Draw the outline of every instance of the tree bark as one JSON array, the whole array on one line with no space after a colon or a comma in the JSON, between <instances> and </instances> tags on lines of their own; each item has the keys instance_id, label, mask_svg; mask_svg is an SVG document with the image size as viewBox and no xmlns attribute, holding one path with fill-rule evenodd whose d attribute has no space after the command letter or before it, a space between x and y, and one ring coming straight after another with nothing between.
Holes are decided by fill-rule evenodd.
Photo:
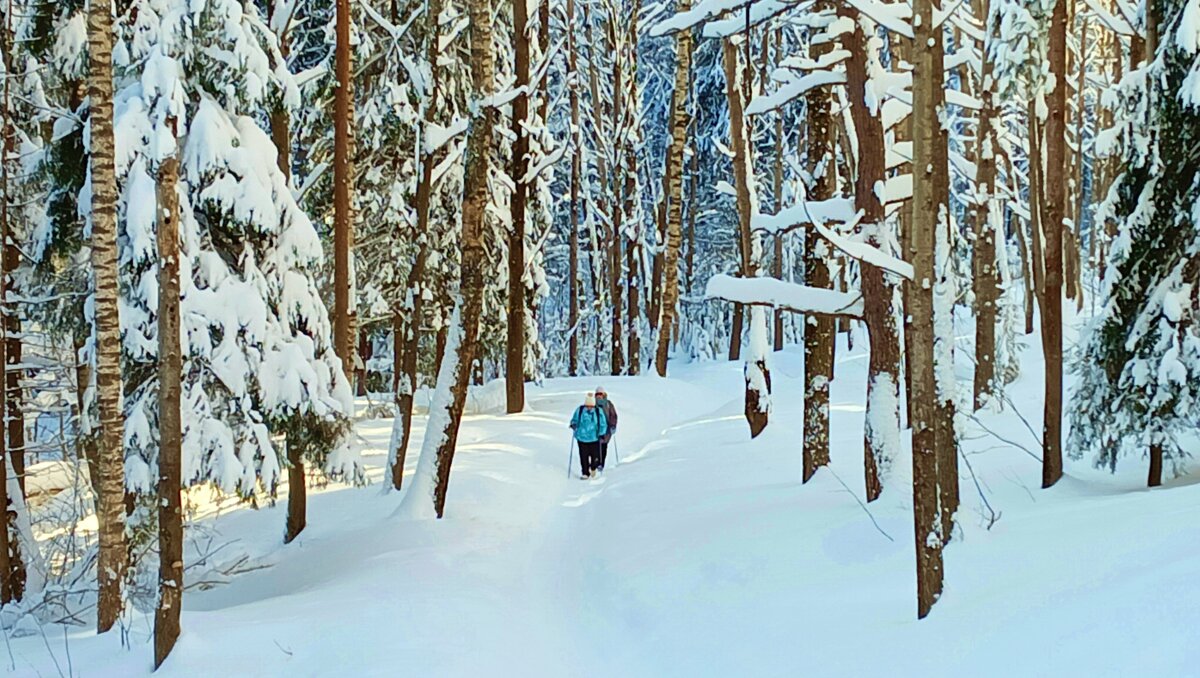
<instances>
[{"instance_id":1,"label":"tree bark","mask_svg":"<svg viewBox=\"0 0 1200 678\"><path fill-rule=\"evenodd\" d=\"M524 282L527 185L523 180L527 172L530 144L526 126L529 122L529 96L523 92L513 100L512 129L514 135L511 171L514 188L510 203L511 226L508 235L508 258L506 361L505 370L506 409L507 413L516 413L524 410L525 352L525 287ZM530 81L530 45L528 31L528 4L524 2L512 2L515 77L514 87L528 89Z\"/></svg>"},{"instance_id":2,"label":"tree bark","mask_svg":"<svg viewBox=\"0 0 1200 678\"><path fill-rule=\"evenodd\" d=\"M354 240L352 202L351 195L354 179L352 152L353 101L350 34L351 11L350 0L336 0L335 45L335 72L337 83L334 99L334 274L334 347L336 355L341 359L343 372L348 380L353 380L355 361L352 326L353 301L351 295L353 270L351 261Z\"/></svg>"},{"instance_id":3,"label":"tree bark","mask_svg":"<svg viewBox=\"0 0 1200 678\"><path fill-rule=\"evenodd\" d=\"M740 86L738 51L732 41L726 39L722 46L729 115L729 123L739 221L739 239L742 244L742 276L748 278L756 277L760 253L756 238L751 231L751 220L755 211L752 176L753 166L747 122L743 105L744 92ZM766 363L767 333L765 309L756 306L751 309L751 343L744 370L745 380L745 414L753 439L767 427L769 417L770 375Z\"/></svg>"},{"instance_id":4,"label":"tree bark","mask_svg":"<svg viewBox=\"0 0 1200 678\"><path fill-rule=\"evenodd\" d=\"M1150 460L1148 478L1148 487L1156 487L1161 486L1162 482L1163 462L1163 448L1161 444L1154 444L1150 446Z\"/></svg>"},{"instance_id":5,"label":"tree bark","mask_svg":"<svg viewBox=\"0 0 1200 678\"><path fill-rule=\"evenodd\" d=\"M983 67L979 97L982 103L975 149L975 161L977 169L977 188L972 225L974 238L973 257L973 287L976 319L975 338L975 367L973 385L973 404L976 411L984 405L994 394L997 302L1000 292L996 263L995 229L992 224L995 197L996 155L998 148L997 127L1000 123L995 114L993 73L994 65L991 55L992 34L989 30L985 38ZM977 1L976 16L982 16L985 4Z\"/></svg>"},{"instance_id":6,"label":"tree bark","mask_svg":"<svg viewBox=\"0 0 1200 678\"><path fill-rule=\"evenodd\" d=\"M1060 479L1063 473L1061 441L1062 421L1062 237L1065 198L1064 183L1058 180L1045 181L1045 277L1042 298L1042 335L1045 360L1045 381L1043 435L1043 487L1050 487ZM1066 146L1065 134L1066 82L1066 1L1060 0L1054 5L1049 34L1049 66L1057 84L1048 98L1049 113L1045 128L1045 176L1062 177Z\"/></svg>"},{"instance_id":7,"label":"tree bark","mask_svg":"<svg viewBox=\"0 0 1200 678\"><path fill-rule=\"evenodd\" d=\"M881 495L883 488L879 470L899 454L899 369L900 365L899 342L894 305L895 286L881 268L860 261L861 282L864 305L864 318L870 338L864 441L865 494L869 503ZM843 34L844 45L850 55L846 62L847 81L846 90L857 140L857 174L855 184L855 208L862 213L861 227L870 245L884 252L893 239L885 230L885 209L875 188L886 180L885 141L881 119L868 108L866 93L868 74L867 35L858 11L842 6L838 13L853 23L854 29Z\"/></svg>"},{"instance_id":8,"label":"tree bark","mask_svg":"<svg viewBox=\"0 0 1200 678\"><path fill-rule=\"evenodd\" d=\"M915 278L909 287L907 312L913 317L907 338L910 346L913 474L913 496L918 605L918 618L925 618L940 595L942 588L942 543L939 527L938 458L934 427L938 399L935 381L933 316L934 256L937 226L941 209L940 192L935 184L934 166L938 161L939 134L938 107L943 87L941 29L935 22L934 1L914 0L914 32L913 111L912 116L914 184L909 259L914 266Z\"/></svg>"},{"instance_id":9,"label":"tree bark","mask_svg":"<svg viewBox=\"0 0 1200 678\"><path fill-rule=\"evenodd\" d=\"M123 417L121 406L121 338L118 314L118 273L116 217L117 189L114 160L113 113L112 23L111 6L105 3L93 2L88 7L90 164L92 192L92 263L95 279L94 309L96 329L96 380L101 432L97 455L100 483L97 489L97 515L99 526L97 628L100 633L108 631L120 616L123 606L122 590L128 562L125 539Z\"/></svg>"},{"instance_id":10,"label":"tree bark","mask_svg":"<svg viewBox=\"0 0 1200 678\"><path fill-rule=\"evenodd\" d=\"M290 543L306 528L306 474L304 462L304 452L298 441L289 439L286 444L288 468L288 497L284 544Z\"/></svg>"},{"instance_id":11,"label":"tree bark","mask_svg":"<svg viewBox=\"0 0 1200 678\"><path fill-rule=\"evenodd\" d=\"M179 163L176 157L169 157L160 165L158 182L159 221L158 225L159 271L158 333L159 347L158 373L159 391L158 519L159 523L159 598L155 613L154 636L155 668L161 666L173 648L180 632L180 616L184 583L183 550L183 523L181 499L182 446L181 385L183 365L180 340L179 228L180 211L178 193Z\"/></svg>"},{"instance_id":12,"label":"tree bark","mask_svg":"<svg viewBox=\"0 0 1200 678\"><path fill-rule=\"evenodd\" d=\"M663 198L667 204L666 249L664 254L661 317L655 363L659 376L666 377L672 331L675 327L679 295L678 264L681 243L684 208L682 192L684 151L687 141L688 116L686 109L691 66L692 38L690 29L676 33L676 71L675 75L672 117L672 139L668 151L665 170L669 179L669 191ZM680 0L676 12L684 12L690 9L690 0Z\"/></svg>"},{"instance_id":13,"label":"tree bark","mask_svg":"<svg viewBox=\"0 0 1200 678\"><path fill-rule=\"evenodd\" d=\"M818 468L829 464L829 413L830 383L833 377L833 351L836 323L834 317L822 315L807 315L804 320L804 364L805 378L803 436L803 482L810 480ZM830 174L833 157L831 94L828 88L817 87L806 94L808 161L808 169L812 176L812 184L809 188L809 198L812 202L832 198L834 186ZM825 247L815 229L805 229L804 269L806 286L833 289L827 260L820 253ZM812 46L810 57L818 61L832 49L829 42ZM814 7L814 11L828 10L832 6L827 0L823 0Z\"/></svg>"},{"instance_id":14,"label":"tree bark","mask_svg":"<svg viewBox=\"0 0 1200 678\"><path fill-rule=\"evenodd\" d=\"M494 94L494 59L492 51L492 9L490 0L470 0L468 4L470 17L470 40L472 95L477 104L468 136L467 161L464 183L461 227L462 249L460 272L460 311L456 311L451 330L456 336L450 337L439 375L439 381L450 379L450 401L446 406L444 429L426 434L442 436L436 450L436 483L433 498L435 513L440 519L443 514L460 421L465 403L471 369L475 356L483 299L485 254L483 225L488 199L489 156L493 137L496 109L481 104Z\"/></svg>"},{"instance_id":15,"label":"tree bark","mask_svg":"<svg viewBox=\"0 0 1200 678\"><path fill-rule=\"evenodd\" d=\"M580 301L579 246L579 193L581 174L581 155L583 151L580 132L580 106L578 88L579 75L575 37L575 23L576 19L575 0L567 0L566 8L567 18L566 22L568 63L568 89L571 120L571 141L572 145L570 187L569 286L569 302L568 321L569 341L568 376L577 376L579 364L578 356L580 325L579 305Z\"/></svg>"}]
</instances>

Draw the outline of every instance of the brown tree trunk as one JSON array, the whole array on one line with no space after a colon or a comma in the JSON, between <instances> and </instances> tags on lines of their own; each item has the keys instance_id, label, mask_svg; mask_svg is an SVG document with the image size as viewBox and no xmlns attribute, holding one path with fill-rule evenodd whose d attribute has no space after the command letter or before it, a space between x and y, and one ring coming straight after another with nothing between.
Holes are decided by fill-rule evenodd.
<instances>
[{"instance_id":1,"label":"brown tree trunk","mask_svg":"<svg viewBox=\"0 0 1200 678\"><path fill-rule=\"evenodd\" d=\"M286 445L288 468L288 481L289 485L285 536L284 543L290 543L306 528L306 476L303 449L297 440L287 439Z\"/></svg>"},{"instance_id":2,"label":"brown tree trunk","mask_svg":"<svg viewBox=\"0 0 1200 678\"><path fill-rule=\"evenodd\" d=\"M88 77L92 196L92 264L95 278L96 376L101 433L97 456L100 482L96 503L99 528L97 627L99 633L109 631L124 609L122 591L128 560L125 541L123 417L121 405L120 327L118 317L118 273L116 211L117 198L113 138L113 79L112 56L113 32L111 9L106 3L90 3L88 10L89 73Z\"/></svg>"},{"instance_id":3,"label":"brown tree trunk","mask_svg":"<svg viewBox=\"0 0 1200 678\"><path fill-rule=\"evenodd\" d=\"M341 359L343 371L348 380L352 380L354 373L354 346L352 340L352 252L354 244L352 201L351 196L354 173L352 154L353 97L351 69L352 54L350 41L351 5L350 0L336 0L335 47L335 72L337 83L334 96L334 290L334 347L336 355Z\"/></svg>"},{"instance_id":4,"label":"brown tree trunk","mask_svg":"<svg viewBox=\"0 0 1200 678\"><path fill-rule=\"evenodd\" d=\"M699 204L697 192L698 171L698 163L699 153L694 150L691 156L688 197L688 233L687 238L688 242L686 262L686 288L689 294L691 293L695 272L696 229L696 219L699 208Z\"/></svg>"},{"instance_id":5,"label":"brown tree trunk","mask_svg":"<svg viewBox=\"0 0 1200 678\"><path fill-rule=\"evenodd\" d=\"M491 145L497 109L480 106L474 113L468 139L467 164L464 180L462 215L462 250L460 270L460 311L456 311L452 331L456 334L449 339L441 370L451 379L451 402L447 404L446 422L436 452L437 477L433 500L436 513L439 518L443 515L451 468L456 447L459 425L465 403L471 368L475 356L483 298L485 256L483 222L488 199L489 150ZM494 64L492 50L492 9L490 0L470 0L468 4L470 16L470 41L472 93L474 101L484 101L492 95L494 86Z\"/></svg>"},{"instance_id":6,"label":"brown tree trunk","mask_svg":"<svg viewBox=\"0 0 1200 678\"><path fill-rule=\"evenodd\" d=\"M864 441L864 464L865 492L868 503L878 498L883 490L879 469L898 453L897 445L900 431L899 412L899 339L893 302L895 287L883 270L865 262L860 262L862 292L864 303L864 318L870 338ZM857 10L841 7L838 14L850 20L854 29L843 34L843 44L850 55L846 62L847 83L846 89L857 139L857 174L855 184L855 208L862 213L861 226L869 244L883 251L892 240L885 231L885 210L875 187L884 182L886 169L884 132L881 121L868 107L866 97L868 53L867 40Z\"/></svg>"},{"instance_id":7,"label":"brown tree trunk","mask_svg":"<svg viewBox=\"0 0 1200 678\"><path fill-rule=\"evenodd\" d=\"M939 134L938 107L943 87L942 28L934 22L934 3L929 0L913 0L914 32L913 111L912 115L914 184L909 259L914 266L915 278L909 288L907 312L912 318L907 339L910 343L913 476L913 495L918 605L918 618L925 617L942 592L942 544L939 529L938 450L935 438L935 424L938 396L936 386L934 360L933 288L936 277L934 262L936 232L941 204L933 167L938 161Z\"/></svg>"},{"instance_id":8,"label":"brown tree trunk","mask_svg":"<svg viewBox=\"0 0 1200 678\"><path fill-rule=\"evenodd\" d=\"M1065 197L1064 184L1061 180L1045 181L1045 217L1043 221L1045 240L1045 277L1041 303L1043 349L1045 358L1045 381L1043 435L1043 487L1051 487L1061 478L1063 471L1061 441L1062 413L1062 239ZM1045 158L1046 176L1062 177L1066 147L1065 111L1066 105L1066 2L1057 2L1054 7L1049 34L1049 69L1058 84L1048 98L1049 113L1045 128Z\"/></svg>"},{"instance_id":9,"label":"brown tree trunk","mask_svg":"<svg viewBox=\"0 0 1200 678\"><path fill-rule=\"evenodd\" d=\"M180 211L178 195L179 163L176 157L169 157L160 165L158 181L158 201L161 215L158 226L159 272L158 334L159 346L158 376L159 380L158 528L159 536L159 598L155 613L154 636L155 669L161 666L173 648L180 632L180 616L184 583L183 550L183 521L181 501L182 444L181 385L183 365L180 341L179 221Z\"/></svg>"},{"instance_id":10,"label":"brown tree trunk","mask_svg":"<svg viewBox=\"0 0 1200 678\"><path fill-rule=\"evenodd\" d=\"M21 361L20 325L15 296L13 273L19 265L19 258L10 220L11 187L9 169L14 150L14 130L12 122L11 78L5 78L3 88L4 116L0 144L3 155L0 159L0 239L3 243L0 264L0 328L3 334L3 344L0 348L0 367L4 372L4 383L0 389L0 413L8 413L7 441L0 440L0 492L0 567L0 604L21 600L25 594L26 572L17 522L16 505L24 503L25 489L24 464L24 433L18 365ZM4 33L0 38L6 72L12 73L12 0L6 6ZM9 497L8 474L10 469L15 476L20 497Z\"/></svg>"},{"instance_id":11,"label":"brown tree trunk","mask_svg":"<svg viewBox=\"0 0 1200 678\"><path fill-rule=\"evenodd\" d=\"M508 258L506 361L505 369L506 411L512 413L523 412L525 371L524 366L525 342L525 287L524 283L527 186L523 178L527 172L530 144L526 126L529 122L529 96L523 92L514 99L512 119L514 139L511 172L515 188L510 203L511 223L508 239ZM513 47L515 55L515 87L528 89L530 81L530 54L528 5L524 2L515 2L511 4L513 16Z\"/></svg>"},{"instance_id":12,"label":"brown tree trunk","mask_svg":"<svg viewBox=\"0 0 1200 678\"><path fill-rule=\"evenodd\" d=\"M997 128L1000 123L995 114L994 104L993 59L987 55L984 59L979 97L982 102L977 143L975 147L975 161L977 169L977 194L972 222L974 239L973 256L973 289L975 300L976 327L975 336L975 366L973 386L973 406L977 411L994 394L997 301L1000 295L1000 283L996 268L995 229L992 225L992 211L995 192L996 154L998 150ZM983 54L989 55L992 36L990 32L986 36ZM976 1L976 16L982 16L984 3Z\"/></svg>"},{"instance_id":13,"label":"brown tree trunk","mask_svg":"<svg viewBox=\"0 0 1200 678\"><path fill-rule=\"evenodd\" d=\"M1148 487L1156 487L1161 486L1162 482L1163 466L1163 448L1161 444L1154 444L1150 446L1150 460L1148 478Z\"/></svg>"},{"instance_id":14,"label":"brown tree trunk","mask_svg":"<svg viewBox=\"0 0 1200 678\"><path fill-rule=\"evenodd\" d=\"M687 140L688 115L686 110L691 64L692 38L690 29L676 33L676 69L674 87L672 118L672 139L668 151L665 171L669 179L669 189L663 198L667 206L666 249L664 254L661 317L655 363L658 374L664 378L667 374L667 366L672 332L675 326L679 295L678 266L684 211L682 191L684 150ZM690 0L681 0L676 7L677 13L690 10Z\"/></svg>"},{"instance_id":15,"label":"brown tree trunk","mask_svg":"<svg viewBox=\"0 0 1200 678\"><path fill-rule=\"evenodd\" d=\"M411 303L405 303L405 313L397 313L393 325L400 369L394 376L394 388L397 410L396 415L400 429L395 451L391 451L392 460L391 475L393 488L398 490L402 487L406 454L411 438L412 416L417 375L421 325L424 317L424 289L429 247L430 217L433 188L433 172L437 159L422 140L420 152L421 172L418 179L415 203L419 249L409 274L406 289L410 295ZM427 61L431 66L431 79L423 114L423 132L427 133L436 119L440 98L440 81L437 63L441 53L439 19L442 13L443 0L429 0L426 22L427 37L426 52Z\"/></svg>"},{"instance_id":16,"label":"brown tree trunk","mask_svg":"<svg viewBox=\"0 0 1200 678\"><path fill-rule=\"evenodd\" d=\"M805 376L803 438L803 483L812 478L818 468L829 464L829 415L830 382L833 377L833 351L836 323L834 317L823 315L809 315L804 318L804 366ZM828 172L834 151L832 132L831 93L828 88L817 87L806 94L808 159L813 185L809 187L809 198L813 201L827 200L833 196L833 182ZM806 286L833 289L827 260L818 253L825 247L815 229L805 229L804 265ZM812 46L810 57L819 60L831 50L829 42ZM814 12L829 9L829 3L823 0L814 7ZM823 163L826 168L826 172L818 172Z\"/></svg>"},{"instance_id":17,"label":"brown tree trunk","mask_svg":"<svg viewBox=\"0 0 1200 678\"><path fill-rule=\"evenodd\" d=\"M290 181L291 177L291 159L290 118L286 107L280 103L271 112L269 118L270 133L277 152L277 165L286 178ZM276 35L279 42L280 53L286 61L289 54L290 46L289 35L292 16L282 20L275 16L276 11L282 9L275 0L268 0L267 4L268 8L269 24L273 27L277 27ZM291 11L291 2L283 5Z\"/></svg>"},{"instance_id":18,"label":"brown tree trunk","mask_svg":"<svg viewBox=\"0 0 1200 678\"><path fill-rule=\"evenodd\" d=\"M583 151L580 132L580 106L578 90L578 68L575 38L576 28L575 0L567 0L566 10L567 16L566 24L568 61L568 85L571 121L571 141L572 145L570 187L569 288L569 304L568 319L569 341L568 374L575 377L578 373L579 361L578 354L580 326L579 305L580 301L579 258L579 193L581 174L581 155ZM549 3L543 3L547 8Z\"/></svg>"},{"instance_id":19,"label":"brown tree trunk","mask_svg":"<svg viewBox=\"0 0 1200 678\"><path fill-rule=\"evenodd\" d=\"M739 221L739 239L742 245L742 277L752 278L757 275L759 248L751 231L751 220L753 216L752 173L754 169L747 122L743 107L744 91L738 85L745 82L739 75L738 51L732 41L724 40L722 47L730 119L729 123ZM770 375L766 365L766 355L759 352L766 349L765 310L760 307L751 308L751 345L745 369L745 415L753 438L760 434L768 424L769 411Z\"/></svg>"}]
</instances>

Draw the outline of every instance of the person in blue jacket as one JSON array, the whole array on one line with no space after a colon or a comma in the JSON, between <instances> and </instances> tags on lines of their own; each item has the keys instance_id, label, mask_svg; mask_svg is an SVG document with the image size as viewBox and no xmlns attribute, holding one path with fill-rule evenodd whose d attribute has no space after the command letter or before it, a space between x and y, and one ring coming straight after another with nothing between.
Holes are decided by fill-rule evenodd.
<instances>
[{"instance_id":1,"label":"person in blue jacket","mask_svg":"<svg viewBox=\"0 0 1200 678\"><path fill-rule=\"evenodd\" d=\"M601 456L601 441L608 432L607 418L604 409L597 407L594 393L587 393L584 404L577 408L570 422L574 437L577 442L583 478L588 478L595 474L602 463Z\"/></svg>"}]
</instances>

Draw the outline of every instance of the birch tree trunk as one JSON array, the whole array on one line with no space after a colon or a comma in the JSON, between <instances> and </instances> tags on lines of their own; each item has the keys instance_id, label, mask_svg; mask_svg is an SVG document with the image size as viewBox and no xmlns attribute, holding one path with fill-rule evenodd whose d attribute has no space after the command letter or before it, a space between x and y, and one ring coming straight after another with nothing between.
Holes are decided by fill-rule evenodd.
<instances>
[{"instance_id":1,"label":"birch tree trunk","mask_svg":"<svg viewBox=\"0 0 1200 678\"><path fill-rule=\"evenodd\" d=\"M100 633L108 631L120 616L123 606L122 590L128 561L125 538L123 420L121 408L121 338L118 314L118 276L116 216L117 188L115 173L113 135L113 75L112 62L113 28L110 4L93 1L88 5L90 165L92 192L92 264L95 278L96 378L101 433L96 457L100 482L97 492L97 515L99 526L97 628Z\"/></svg>"},{"instance_id":2,"label":"birch tree trunk","mask_svg":"<svg viewBox=\"0 0 1200 678\"><path fill-rule=\"evenodd\" d=\"M155 613L154 636L155 669L161 666L173 648L180 633L180 616L184 583L183 550L183 521L181 501L182 444L181 397L182 360L180 336L179 224L180 214L178 191L179 163L176 157L165 159L159 170L158 185L159 221L158 225L159 271L158 333L159 347L159 445L158 466L159 598ZM173 118L168 125L175 127Z\"/></svg>"},{"instance_id":3,"label":"birch tree trunk","mask_svg":"<svg viewBox=\"0 0 1200 678\"><path fill-rule=\"evenodd\" d=\"M668 151L665 170L669 178L669 192L664 197L667 207L666 247L663 266L663 297L655 363L659 376L666 377L671 338L675 324L679 295L679 255L681 244L684 209L682 190L684 149L687 142L688 115L686 110L691 66L692 38L690 29L676 33L676 69L674 87L672 118L672 139ZM687 12L691 6L690 0L680 0L676 7L676 12Z\"/></svg>"},{"instance_id":4,"label":"birch tree trunk","mask_svg":"<svg viewBox=\"0 0 1200 678\"><path fill-rule=\"evenodd\" d=\"M913 503L917 582L918 618L926 617L942 591L943 565L938 506L938 456L934 430L937 402L935 379L933 315L934 255L937 225L942 207L934 176L934 166L938 159L938 138L940 131L938 104L943 86L941 44L941 27L934 22L935 6L933 0L914 0L913 97L912 125L914 181L909 259L914 267L915 278L909 287L907 312L912 318L907 339L910 345L913 476Z\"/></svg>"}]
</instances>

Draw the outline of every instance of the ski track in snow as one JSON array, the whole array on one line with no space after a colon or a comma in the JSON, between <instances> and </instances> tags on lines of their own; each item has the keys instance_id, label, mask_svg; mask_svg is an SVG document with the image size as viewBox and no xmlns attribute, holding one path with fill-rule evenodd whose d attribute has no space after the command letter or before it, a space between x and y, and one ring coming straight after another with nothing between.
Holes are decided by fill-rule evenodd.
<instances>
[{"instance_id":1,"label":"ski track in snow","mask_svg":"<svg viewBox=\"0 0 1200 678\"><path fill-rule=\"evenodd\" d=\"M531 676L936 675L955 676L1188 674L1200 664L1194 629L1199 621L1200 528L1194 520L1200 477L1175 479L1167 489L1145 492L1143 463L1127 458L1115 476L1069 460L1067 477L1052 491L1039 490L1040 466L1024 452L965 422L963 452L1000 520L991 528L970 471L960 464L962 505L957 536L946 552L946 591L927 621L916 622L908 444L885 477L885 495L865 512L845 487L860 495L866 335L858 333L853 351L840 336L832 401L832 466L801 486L802 360L798 346L772 356L774 413L765 434L750 442L743 419L741 363L672 364L672 377L552 379L529 390L528 410L518 415L479 413L465 417L443 521L395 519L399 495L380 491L391 420L361 421L373 486L311 489L307 529L293 545L281 546L285 502L258 510L236 509L206 520L238 552L270 566L238 576L227 584L186 594L182 637L160 676L308 676L331 675ZM12 639L11 665L15 675L58 675L51 654L65 667L67 650L78 675L140 675L150 673L152 618L136 612L127 619L129 649L115 632L101 638L83 627ZM617 445L603 478L592 482L566 477L569 418L576 406L599 382L609 390L620 412ZM1040 430L1041 353L1034 336L1026 338L1024 375L1009 391L1034 430ZM1035 451L1037 444L1016 415L992 412L980 416L986 427ZM412 474L426 421L417 417L407 468ZM969 390L969 348L960 341L958 379Z\"/></svg>"}]
</instances>

